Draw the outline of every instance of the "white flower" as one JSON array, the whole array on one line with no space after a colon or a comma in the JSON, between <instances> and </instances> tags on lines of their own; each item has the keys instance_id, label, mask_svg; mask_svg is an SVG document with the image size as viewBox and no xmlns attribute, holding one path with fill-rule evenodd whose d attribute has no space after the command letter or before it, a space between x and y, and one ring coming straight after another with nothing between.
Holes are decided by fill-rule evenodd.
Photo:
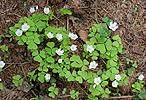
<instances>
[{"instance_id":1,"label":"white flower","mask_svg":"<svg viewBox=\"0 0 146 100\"><path fill-rule=\"evenodd\" d=\"M118 81L122 80L121 79L121 75L120 74L116 74L118 75L115 75L115 79Z\"/></svg>"},{"instance_id":2,"label":"white flower","mask_svg":"<svg viewBox=\"0 0 146 100\"><path fill-rule=\"evenodd\" d=\"M38 5L34 8L36 8L37 11L38 9Z\"/></svg>"},{"instance_id":3,"label":"white flower","mask_svg":"<svg viewBox=\"0 0 146 100\"><path fill-rule=\"evenodd\" d=\"M95 69L98 65L95 61L91 61L93 62L90 62L89 69Z\"/></svg>"},{"instance_id":4,"label":"white flower","mask_svg":"<svg viewBox=\"0 0 146 100\"><path fill-rule=\"evenodd\" d=\"M21 36L23 32L23 31L19 29L15 32L17 36Z\"/></svg>"},{"instance_id":5,"label":"white flower","mask_svg":"<svg viewBox=\"0 0 146 100\"><path fill-rule=\"evenodd\" d=\"M22 31L26 31L31 27L26 23L24 23L21 27Z\"/></svg>"},{"instance_id":6,"label":"white flower","mask_svg":"<svg viewBox=\"0 0 146 100\"><path fill-rule=\"evenodd\" d=\"M144 75L142 74L141 73L138 77L139 80L143 80L144 79Z\"/></svg>"},{"instance_id":7,"label":"white flower","mask_svg":"<svg viewBox=\"0 0 146 100\"><path fill-rule=\"evenodd\" d=\"M59 41L62 40L63 36L62 38L62 34L57 34L56 37Z\"/></svg>"},{"instance_id":8,"label":"white flower","mask_svg":"<svg viewBox=\"0 0 146 100\"><path fill-rule=\"evenodd\" d=\"M114 31L116 31L117 27L118 29L118 24L115 22L110 22L109 28Z\"/></svg>"},{"instance_id":9,"label":"white flower","mask_svg":"<svg viewBox=\"0 0 146 100\"><path fill-rule=\"evenodd\" d=\"M117 87L118 86L118 82L116 80L112 82L112 87Z\"/></svg>"},{"instance_id":10,"label":"white flower","mask_svg":"<svg viewBox=\"0 0 146 100\"><path fill-rule=\"evenodd\" d=\"M47 14L49 14L50 10L48 7L45 7L44 9L44 13Z\"/></svg>"},{"instance_id":11,"label":"white flower","mask_svg":"<svg viewBox=\"0 0 146 100\"><path fill-rule=\"evenodd\" d=\"M49 81L50 79L50 74L46 74L45 77L46 81Z\"/></svg>"},{"instance_id":12,"label":"white flower","mask_svg":"<svg viewBox=\"0 0 146 100\"><path fill-rule=\"evenodd\" d=\"M76 51L77 49L77 45L71 45L70 48L72 51Z\"/></svg>"},{"instance_id":13,"label":"white flower","mask_svg":"<svg viewBox=\"0 0 146 100\"><path fill-rule=\"evenodd\" d=\"M74 40L75 40L79 37L77 35L73 33L69 33L69 37Z\"/></svg>"},{"instance_id":14,"label":"white flower","mask_svg":"<svg viewBox=\"0 0 146 100\"><path fill-rule=\"evenodd\" d=\"M95 50L94 49L92 45L87 45L87 51L91 53Z\"/></svg>"},{"instance_id":15,"label":"white flower","mask_svg":"<svg viewBox=\"0 0 146 100\"><path fill-rule=\"evenodd\" d=\"M29 13L34 13L35 11L35 7L30 7L29 11L31 12Z\"/></svg>"},{"instance_id":16,"label":"white flower","mask_svg":"<svg viewBox=\"0 0 146 100\"><path fill-rule=\"evenodd\" d=\"M64 50L59 49L57 51L56 49L56 53L60 56L63 55L64 51Z\"/></svg>"},{"instance_id":17,"label":"white flower","mask_svg":"<svg viewBox=\"0 0 146 100\"><path fill-rule=\"evenodd\" d=\"M62 59L58 59L58 63L62 63Z\"/></svg>"},{"instance_id":18,"label":"white flower","mask_svg":"<svg viewBox=\"0 0 146 100\"><path fill-rule=\"evenodd\" d=\"M4 61L0 61L0 68L3 68L5 65Z\"/></svg>"},{"instance_id":19,"label":"white flower","mask_svg":"<svg viewBox=\"0 0 146 100\"><path fill-rule=\"evenodd\" d=\"M2 81L1 77L0 79L0 83Z\"/></svg>"},{"instance_id":20,"label":"white flower","mask_svg":"<svg viewBox=\"0 0 146 100\"><path fill-rule=\"evenodd\" d=\"M96 88L96 84L95 85L94 83L93 88Z\"/></svg>"},{"instance_id":21,"label":"white flower","mask_svg":"<svg viewBox=\"0 0 146 100\"><path fill-rule=\"evenodd\" d=\"M54 37L53 33L49 32L47 35L49 39L50 37L50 39Z\"/></svg>"},{"instance_id":22,"label":"white flower","mask_svg":"<svg viewBox=\"0 0 146 100\"><path fill-rule=\"evenodd\" d=\"M98 85L101 83L101 78L99 77L95 78L94 77L94 82L97 86Z\"/></svg>"}]
</instances>

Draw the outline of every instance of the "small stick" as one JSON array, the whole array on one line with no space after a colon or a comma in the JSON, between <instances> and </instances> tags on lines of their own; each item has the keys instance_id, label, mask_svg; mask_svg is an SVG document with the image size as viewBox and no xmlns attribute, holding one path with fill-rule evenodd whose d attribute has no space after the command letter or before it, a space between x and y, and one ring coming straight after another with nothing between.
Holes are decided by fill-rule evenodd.
<instances>
[{"instance_id":1,"label":"small stick","mask_svg":"<svg viewBox=\"0 0 146 100\"><path fill-rule=\"evenodd\" d=\"M122 99L129 98L133 98L135 96L120 96L118 97L111 97L108 99Z\"/></svg>"}]
</instances>

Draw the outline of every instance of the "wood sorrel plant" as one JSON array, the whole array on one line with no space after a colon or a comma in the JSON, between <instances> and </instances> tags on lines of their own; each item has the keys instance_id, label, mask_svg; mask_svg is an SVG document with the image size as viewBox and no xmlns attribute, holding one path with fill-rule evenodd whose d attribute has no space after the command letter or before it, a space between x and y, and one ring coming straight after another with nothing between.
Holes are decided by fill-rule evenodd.
<instances>
[{"instance_id":1,"label":"wood sorrel plant","mask_svg":"<svg viewBox=\"0 0 146 100\"><path fill-rule=\"evenodd\" d=\"M53 19L54 16L51 10L48 14L38 13L32 15L32 16L21 18L19 22L12 27L10 27L10 32L13 37L17 40L19 45L23 45L27 46L27 49L31 52L32 56L39 64L38 69L31 72L27 74L31 82L32 81L41 82L42 84L46 82L51 83L53 78L52 74L58 75L62 80L67 79L68 82L72 81L73 82L77 82L81 84L86 82L88 89L84 90L88 93L88 98L92 100L100 98L108 98L111 93L113 92L117 92L119 86L126 85L128 84L128 76L124 72L122 73L119 72L119 65L118 54L123 53L123 48L122 44L121 39L118 35L111 36L111 30L115 24L114 32L118 28L114 22L106 17L103 19L103 23L97 23L92 26L88 35L89 41L86 41L82 48L79 48L77 44L72 44L72 41L77 41L78 35L70 32L62 27L58 27L50 25L48 21ZM59 90L56 86L52 85L51 87L48 87L48 95L53 98L59 94ZM79 93L77 92L72 92L76 90L70 90L71 97L75 99ZM108 28L111 23L112 27ZM81 53L79 56L77 52ZM60 11L64 12L64 9ZM56 81L53 81L53 85L54 83ZM104 64L100 63L103 62ZM114 87L114 91L113 90Z\"/></svg>"}]
</instances>

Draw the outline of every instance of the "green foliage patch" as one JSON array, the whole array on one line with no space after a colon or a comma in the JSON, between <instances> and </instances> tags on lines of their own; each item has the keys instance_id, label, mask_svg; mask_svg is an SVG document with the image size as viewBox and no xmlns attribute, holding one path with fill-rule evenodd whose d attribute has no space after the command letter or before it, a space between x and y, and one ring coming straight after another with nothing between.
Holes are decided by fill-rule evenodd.
<instances>
[{"instance_id":1,"label":"green foliage patch","mask_svg":"<svg viewBox=\"0 0 146 100\"><path fill-rule=\"evenodd\" d=\"M53 75L57 75L60 79L65 80L69 82L77 82L81 84L87 83L89 89L85 90L88 94L88 99L93 100L98 100L98 98L109 98L110 95L112 95L114 89L119 89L117 88L124 85L128 85L128 76L126 72L120 72L120 67L118 55L123 53L123 47L121 39L119 35L111 36L111 30L107 27L111 21L108 17L104 17L103 23L97 23L92 26L89 31L88 37L89 41L86 41L83 45L83 49L79 53L76 51L71 51L70 48L73 40L68 36L70 32L63 27L58 27L48 24L49 20L52 20L54 16L52 12L48 15L41 13L34 14L31 16L25 17L20 19L20 21L10 28L10 34L17 40L19 45L27 46L28 51L30 51L34 60L40 64L37 69L32 71L28 73L28 77L30 81L38 82L42 84L44 83L48 83L51 85L48 89L48 96L54 98L60 93L60 89L58 89L56 85L54 85L56 79L54 79ZM16 31L21 28L24 23L27 23L29 26L28 30L23 32L21 36L16 36ZM137 82L132 85L134 93L140 90L143 86L143 81L141 82ZM15 86L21 85L23 80L22 80L21 76L17 75L13 77L13 82ZM77 99L79 95L79 91L70 90L70 94L72 99ZM60 11L61 15L70 15L73 13L69 9L63 8ZM50 80L46 81L48 76L45 74L49 74L47 73L53 74ZM117 87L112 87L112 82L115 81L118 83ZM120 77L116 79L115 76L120 74ZM101 59L103 60L104 64L100 64ZM59 59L62 61L59 63ZM58 35L59 34L59 39L58 40ZM99 79L101 80L94 80Z\"/></svg>"}]
</instances>

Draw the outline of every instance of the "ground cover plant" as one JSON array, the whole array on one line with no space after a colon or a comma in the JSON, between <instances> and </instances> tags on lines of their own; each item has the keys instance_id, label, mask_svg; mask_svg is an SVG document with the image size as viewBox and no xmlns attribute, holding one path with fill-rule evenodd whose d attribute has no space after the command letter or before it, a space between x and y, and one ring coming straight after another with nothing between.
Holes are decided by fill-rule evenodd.
<instances>
[{"instance_id":1,"label":"ground cover plant","mask_svg":"<svg viewBox=\"0 0 146 100\"><path fill-rule=\"evenodd\" d=\"M38 63L38 67L30 71L26 76L29 81L35 83L44 84L48 84L47 90L43 92L49 96L47 97L56 98L61 95L70 95L70 98L77 100L77 99L82 98L83 94L85 99L94 100L109 98L112 96L118 96L122 95L120 91L120 87L128 85L128 81L130 76L131 76L133 71L137 68L137 64L134 60L127 59L127 64L128 68L123 71L120 70L120 66L119 55L123 53L124 51L123 45L121 39L119 35L112 35L110 34L118 29L118 24L113 20L105 16L103 16L102 22L97 22L93 24L89 30L89 33L87 37L87 41L82 41L83 44L81 46L75 42L81 39L79 35L75 33L71 32L64 27L59 27L51 24L50 22L55 16L50 6L44 7L44 12L42 13L34 13L34 9L30 8L30 12L33 13L31 16L22 17L15 25L9 28L9 32L12 38L16 40L18 44L26 47L28 52L30 52L32 59ZM140 99L145 99L144 79L144 75L141 73L137 78L137 80L132 84L131 89L132 87L131 93L136 96ZM81 89L75 88L69 89L64 86L63 89L58 86L58 78L69 83L76 83L82 86L87 88ZM22 75L14 75L12 78L12 83L17 87L21 86L24 81ZM63 16L67 16L72 15L72 10L65 8L60 8L59 13ZM0 66L2 72L5 65L5 62L0 60ZM8 50L7 46L4 45L0 47L4 52ZM0 87L1 90L5 89L3 82L1 80Z\"/></svg>"}]
</instances>

